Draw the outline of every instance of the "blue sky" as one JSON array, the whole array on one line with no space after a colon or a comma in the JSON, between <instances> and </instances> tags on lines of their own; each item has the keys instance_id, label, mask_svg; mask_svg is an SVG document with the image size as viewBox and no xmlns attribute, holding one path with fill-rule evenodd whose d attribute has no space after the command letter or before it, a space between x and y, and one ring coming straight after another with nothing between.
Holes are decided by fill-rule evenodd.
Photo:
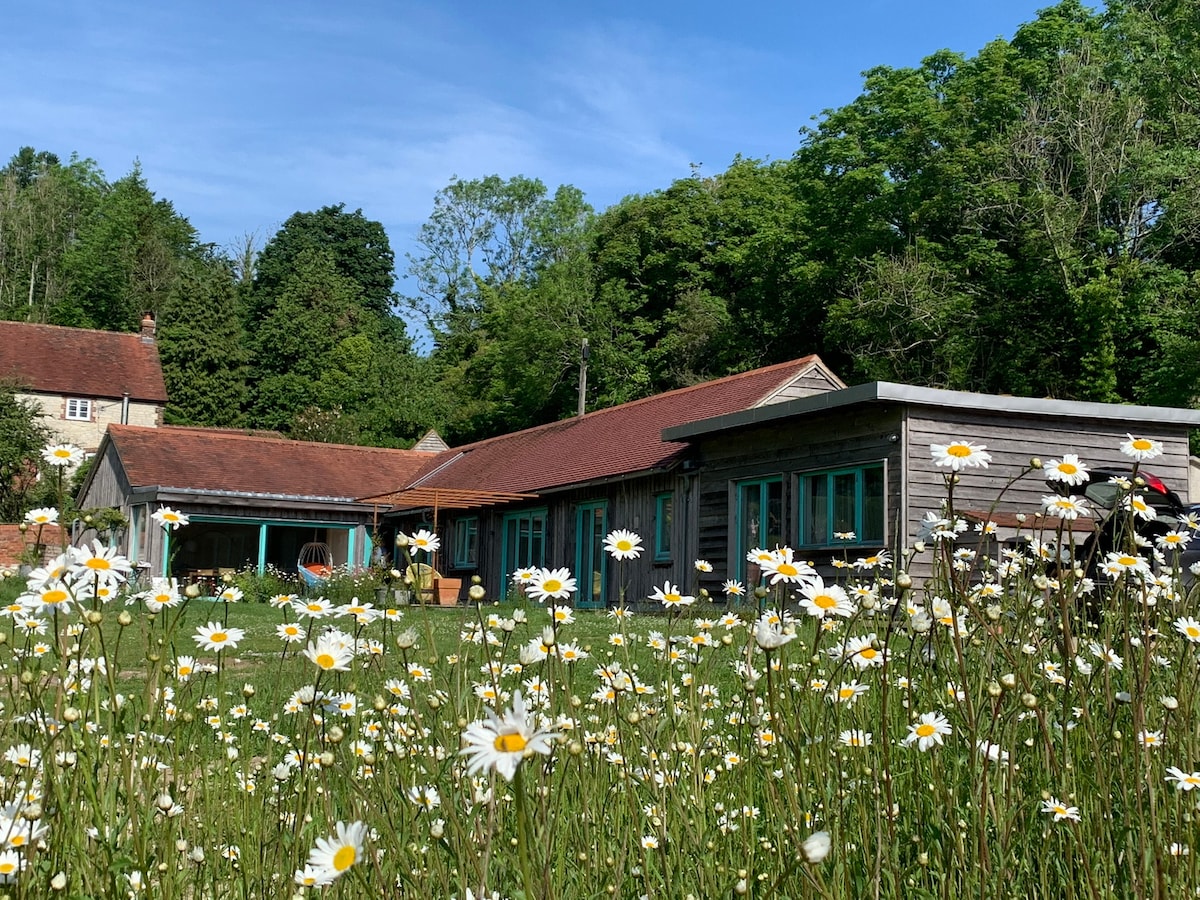
<instances>
[{"instance_id":1,"label":"blue sky","mask_svg":"<svg viewBox=\"0 0 1200 900\"><path fill-rule=\"evenodd\" d=\"M433 195L451 178L524 175L578 186L599 210L631 194L661 189L700 162L707 173L721 172L736 155L784 159L798 147L798 131L824 109L850 102L861 88L861 71L875 65L908 66L944 46L969 54L1034 17L1047 0L839 0L741 4L726 2L590 2L527 0L500 3L366 0L265 2L48 2L7 5L5 52L0 57L0 157L8 158L22 146L94 158L110 180L126 174L137 159L152 190L193 223L203 240L225 247L254 232L261 246L294 211L341 203L385 224L402 270L414 233L431 211Z\"/></svg>"}]
</instances>

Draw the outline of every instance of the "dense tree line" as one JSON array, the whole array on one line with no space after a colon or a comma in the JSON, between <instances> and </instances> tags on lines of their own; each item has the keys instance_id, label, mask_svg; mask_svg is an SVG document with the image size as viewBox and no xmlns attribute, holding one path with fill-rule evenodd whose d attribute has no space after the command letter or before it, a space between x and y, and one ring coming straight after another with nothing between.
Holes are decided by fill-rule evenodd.
<instances>
[{"instance_id":1,"label":"dense tree line","mask_svg":"<svg viewBox=\"0 0 1200 900\"><path fill-rule=\"evenodd\" d=\"M0 174L0 316L94 327L133 329L142 310L157 310L173 421L268 427L306 438L400 445L435 425L455 443L552 420L574 412L581 347L589 348L588 409L817 351L848 381L883 379L996 393L1191 406L1200 387L1200 0L1111 0L1100 14L1066 0L972 57L940 50L913 67L871 69L859 98L804 129L792 158L768 162L739 158L718 175L699 173L597 212L569 185L552 191L533 177L455 179L434 198L432 214L399 266L409 277L406 298L395 294L396 259L380 224L339 206L293 215L257 254L251 244L233 260L205 245L168 202L154 198L138 170L110 185L91 162L23 149ZM418 316L435 339L431 355L416 355L403 321Z\"/></svg>"}]
</instances>

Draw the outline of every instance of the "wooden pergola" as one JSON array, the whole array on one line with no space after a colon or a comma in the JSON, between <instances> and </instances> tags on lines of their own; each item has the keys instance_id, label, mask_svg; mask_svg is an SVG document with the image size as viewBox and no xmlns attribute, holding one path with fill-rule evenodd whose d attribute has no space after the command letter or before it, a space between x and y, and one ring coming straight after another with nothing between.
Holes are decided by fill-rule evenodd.
<instances>
[{"instance_id":1,"label":"wooden pergola","mask_svg":"<svg viewBox=\"0 0 1200 900\"><path fill-rule=\"evenodd\" d=\"M380 506L386 505L389 510L403 510L432 509L433 532L437 533L439 512L444 509L461 510L492 506L520 500L537 499L537 494L495 491L416 486L358 499L359 503L370 503L374 505L373 524L377 529ZM431 555L430 564L436 569L437 553Z\"/></svg>"}]
</instances>

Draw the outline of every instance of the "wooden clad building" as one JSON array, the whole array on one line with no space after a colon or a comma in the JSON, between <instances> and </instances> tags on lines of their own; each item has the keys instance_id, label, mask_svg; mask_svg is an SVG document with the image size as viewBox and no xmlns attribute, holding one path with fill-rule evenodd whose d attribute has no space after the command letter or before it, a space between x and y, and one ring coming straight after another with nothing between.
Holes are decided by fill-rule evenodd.
<instances>
[{"instance_id":1,"label":"wooden clad building","mask_svg":"<svg viewBox=\"0 0 1200 900\"><path fill-rule=\"evenodd\" d=\"M1093 467L1109 466L1129 470L1132 461L1119 448L1130 432L1162 442L1163 455L1144 465L1186 500L1188 488L1188 433L1200 425L1200 411L986 395L878 382L666 428L664 439L688 442L694 449L697 478L698 554L709 557L719 571L747 578L746 552L756 546L789 545L829 576L834 557L854 559L881 549L909 548L920 536L925 513L940 510L947 497L946 470L934 464L930 446L961 439L985 446L992 457L989 467L965 470L954 488L954 510L973 524L989 518L1011 520L1013 513L1037 514L1049 489L1040 471L1026 472L1031 458L1052 459L1073 452ZM928 575L929 554L917 556L911 573L918 578Z\"/></svg>"},{"instance_id":2,"label":"wooden clad building","mask_svg":"<svg viewBox=\"0 0 1200 900\"><path fill-rule=\"evenodd\" d=\"M440 534L441 548L432 563L441 574L455 578L480 577L490 597L504 596L514 570L528 566L569 567L579 582L575 605L601 608L623 596L638 601L666 581L689 588L694 585L694 564L700 544L697 523L698 472L694 452L686 442L663 438L663 429L700 419L779 404L844 388L844 384L815 356L808 356L449 450L430 463L410 484L385 496L393 507L384 519L390 529L432 528ZM644 538L641 558L617 564L603 549L604 537L613 529L630 529Z\"/></svg>"}]
</instances>

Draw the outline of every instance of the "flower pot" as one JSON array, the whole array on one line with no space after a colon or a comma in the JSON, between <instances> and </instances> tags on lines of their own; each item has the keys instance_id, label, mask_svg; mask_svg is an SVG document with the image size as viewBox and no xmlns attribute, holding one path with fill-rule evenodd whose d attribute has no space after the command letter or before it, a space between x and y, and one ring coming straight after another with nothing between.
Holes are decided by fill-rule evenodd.
<instances>
[{"instance_id":1,"label":"flower pot","mask_svg":"<svg viewBox=\"0 0 1200 900\"><path fill-rule=\"evenodd\" d=\"M457 605L462 586L462 578L440 578L434 580L434 589L439 605L446 606L453 606Z\"/></svg>"}]
</instances>

